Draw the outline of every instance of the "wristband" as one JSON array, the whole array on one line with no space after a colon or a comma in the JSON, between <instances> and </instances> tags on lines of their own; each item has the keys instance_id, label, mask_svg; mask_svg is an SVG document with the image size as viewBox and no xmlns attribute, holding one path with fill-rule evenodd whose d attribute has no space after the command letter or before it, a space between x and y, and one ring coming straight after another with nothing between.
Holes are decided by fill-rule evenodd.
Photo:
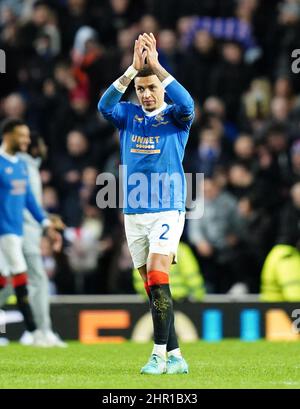
<instances>
[{"instance_id":1,"label":"wristband","mask_svg":"<svg viewBox=\"0 0 300 409\"><path fill-rule=\"evenodd\" d=\"M117 80L113 82L114 87L120 92L122 93L126 93L125 92L127 88L127 86L125 86L122 84L121 83L118 78Z\"/></svg>"},{"instance_id":2,"label":"wristband","mask_svg":"<svg viewBox=\"0 0 300 409\"><path fill-rule=\"evenodd\" d=\"M124 75L128 78L132 80L134 79L138 72L138 70L136 70L133 66L132 64L131 67L130 65L126 71L125 71Z\"/></svg>"},{"instance_id":3,"label":"wristband","mask_svg":"<svg viewBox=\"0 0 300 409\"><path fill-rule=\"evenodd\" d=\"M44 229L45 229L52 225L51 221L47 218L46 218L42 220L41 224Z\"/></svg>"},{"instance_id":4,"label":"wristband","mask_svg":"<svg viewBox=\"0 0 300 409\"><path fill-rule=\"evenodd\" d=\"M162 84L163 88L166 88L170 83L174 81L175 78L171 75L170 74L167 78L162 81Z\"/></svg>"}]
</instances>

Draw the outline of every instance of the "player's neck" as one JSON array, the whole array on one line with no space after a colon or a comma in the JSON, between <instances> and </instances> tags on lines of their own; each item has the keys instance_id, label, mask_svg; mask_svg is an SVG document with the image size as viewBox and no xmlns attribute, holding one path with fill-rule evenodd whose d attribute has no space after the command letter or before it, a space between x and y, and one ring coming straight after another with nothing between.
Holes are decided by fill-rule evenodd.
<instances>
[{"instance_id":1,"label":"player's neck","mask_svg":"<svg viewBox=\"0 0 300 409\"><path fill-rule=\"evenodd\" d=\"M164 110L167 106L167 104L168 103L164 102L163 103L160 107L155 109L156 110L150 111L148 111L142 107L143 110L146 115L152 117L150 116L154 116L158 114Z\"/></svg>"},{"instance_id":2,"label":"player's neck","mask_svg":"<svg viewBox=\"0 0 300 409\"><path fill-rule=\"evenodd\" d=\"M0 147L1 151L7 155L10 156L14 157L16 154L16 152L8 145L10 144L7 144L4 140Z\"/></svg>"}]
</instances>

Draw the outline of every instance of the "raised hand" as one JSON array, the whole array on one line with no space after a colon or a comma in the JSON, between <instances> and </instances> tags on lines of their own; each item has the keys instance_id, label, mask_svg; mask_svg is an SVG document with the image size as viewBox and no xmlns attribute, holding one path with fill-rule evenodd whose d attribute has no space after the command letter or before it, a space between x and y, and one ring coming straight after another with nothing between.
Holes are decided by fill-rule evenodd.
<instances>
[{"instance_id":1,"label":"raised hand","mask_svg":"<svg viewBox=\"0 0 300 409\"><path fill-rule=\"evenodd\" d=\"M142 37L144 44L144 49L146 50L147 64L151 69L155 68L159 66L158 55L158 53L156 47L156 40L152 32L150 35L146 33L144 33Z\"/></svg>"},{"instance_id":2,"label":"raised hand","mask_svg":"<svg viewBox=\"0 0 300 409\"><path fill-rule=\"evenodd\" d=\"M145 63L146 56L147 52L145 49L144 44L144 40L142 35L139 35L138 39L136 40L135 41L134 49L133 62L132 64L135 69L139 71L144 67Z\"/></svg>"},{"instance_id":3,"label":"raised hand","mask_svg":"<svg viewBox=\"0 0 300 409\"><path fill-rule=\"evenodd\" d=\"M50 240L52 247L53 251L58 253L59 252L62 250L63 240L62 236L53 226L53 224L51 224L46 230L46 234L47 236Z\"/></svg>"}]
</instances>

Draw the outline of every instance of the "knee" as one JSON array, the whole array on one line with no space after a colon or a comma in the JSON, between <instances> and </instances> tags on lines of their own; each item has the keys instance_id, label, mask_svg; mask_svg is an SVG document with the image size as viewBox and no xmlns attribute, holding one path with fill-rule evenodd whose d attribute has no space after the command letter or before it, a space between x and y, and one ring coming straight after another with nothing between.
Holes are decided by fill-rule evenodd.
<instances>
[{"instance_id":1,"label":"knee","mask_svg":"<svg viewBox=\"0 0 300 409\"><path fill-rule=\"evenodd\" d=\"M169 256L155 253L150 253L147 263L147 271L155 270L158 271L167 272L170 270L170 266L173 258L173 256Z\"/></svg>"}]
</instances>

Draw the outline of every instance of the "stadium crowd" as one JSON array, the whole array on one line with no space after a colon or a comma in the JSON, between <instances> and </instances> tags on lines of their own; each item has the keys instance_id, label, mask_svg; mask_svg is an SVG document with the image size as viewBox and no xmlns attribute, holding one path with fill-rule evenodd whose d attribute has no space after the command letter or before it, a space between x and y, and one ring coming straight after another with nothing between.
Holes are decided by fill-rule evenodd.
<instances>
[{"instance_id":1,"label":"stadium crowd","mask_svg":"<svg viewBox=\"0 0 300 409\"><path fill-rule=\"evenodd\" d=\"M118 137L115 130L97 112L97 103L102 93L131 63L134 40L141 32L153 32L157 38L160 62L192 93L196 106L196 117L192 127L184 161L186 172L205 173L204 191L205 211L201 219L187 221L183 239L192 249L198 261L207 292L225 293L238 287L244 292L259 293L262 267L268 254L278 243L300 248L300 76L292 72L292 50L297 49L300 36L300 2L296 0L187 0L183 1L167 0L2 0L0 4L0 49L6 50L6 74L0 76L0 120L10 116L26 119L32 131L32 137L39 141L42 158L43 204L47 212L60 214L66 224L64 252L55 255L46 236L42 241L43 258L53 294L92 293L133 293L132 265L123 231L121 210L117 209L99 209L96 204L97 187L96 178L100 172L110 172L118 177L119 155ZM132 87L125 97L135 100L134 91Z\"/></svg>"}]
</instances>

